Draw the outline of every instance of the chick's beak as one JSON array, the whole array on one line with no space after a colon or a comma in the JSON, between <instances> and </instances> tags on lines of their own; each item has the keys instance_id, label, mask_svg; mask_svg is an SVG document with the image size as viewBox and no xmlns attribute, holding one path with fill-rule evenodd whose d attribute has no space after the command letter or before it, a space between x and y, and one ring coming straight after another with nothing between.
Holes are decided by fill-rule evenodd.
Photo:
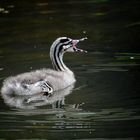
<instances>
[{"instance_id":1,"label":"chick's beak","mask_svg":"<svg viewBox=\"0 0 140 140\"><path fill-rule=\"evenodd\" d=\"M78 43L87 39L87 37L83 38L74 40L72 40L72 46L75 52L82 52L87 53L87 51L82 49L77 48L77 45Z\"/></svg>"}]
</instances>

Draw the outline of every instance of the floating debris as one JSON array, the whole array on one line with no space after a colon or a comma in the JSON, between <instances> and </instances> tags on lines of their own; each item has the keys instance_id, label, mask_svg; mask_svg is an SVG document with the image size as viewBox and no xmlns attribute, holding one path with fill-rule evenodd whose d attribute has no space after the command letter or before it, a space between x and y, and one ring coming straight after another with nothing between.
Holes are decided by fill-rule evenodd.
<instances>
[{"instance_id":1,"label":"floating debris","mask_svg":"<svg viewBox=\"0 0 140 140\"><path fill-rule=\"evenodd\" d=\"M4 68L0 68L0 71L4 70Z\"/></svg>"},{"instance_id":2,"label":"floating debris","mask_svg":"<svg viewBox=\"0 0 140 140\"><path fill-rule=\"evenodd\" d=\"M133 55L132 57L131 55L130 59L134 59Z\"/></svg>"},{"instance_id":3,"label":"floating debris","mask_svg":"<svg viewBox=\"0 0 140 140\"><path fill-rule=\"evenodd\" d=\"M84 30L83 33L84 34L88 33Z\"/></svg>"},{"instance_id":4,"label":"floating debris","mask_svg":"<svg viewBox=\"0 0 140 140\"><path fill-rule=\"evenodd\" d=\"M7 14L10 12L7 10L5 10L5 8L0 7L0 13Z\"/></svg>"},{"instance_id":5,"label":"floating debris","mask_svg":"<svg viewBox=\"0 0 140 140\"><path fill-rule=\"evenodd\" d=\"M7 8L14 8L16 6L12 5L8 5Z\"/></svg>"},{"instance_id":6,"label":"floating debris","mask_svg":"<svg viewBox=\"0 0 140 140\"><path fill-rule=\"evenodd\" d=\"M6 9L0 7L0 12L2 12Z\"/></svg>"},{"instance_id":7,"label":"floating debris","mask_svg":"<svg viewBox=\"0 0 140 140\"><path fill-rule=\"evenodd\" d=\"M37 6L44 6L48 5L48 3L37 3Z\"/></svg>"},{"instance_id":8,"label":"floating debris","mask_svg":"<svg viewBox=\"0 0 140 140\"><path fill-rule=\"evenodd\" d=\"M7 10L6 10L1 13L7 14L10 12Z\"/></svg>"},{"instance_id":9,"label":"floating debris","mask_svg":"<svg viewBox=\"0 0 140 140\"><path fill-rule=\"evenodd\" d=\"M32 68L34 67L30 67L30 70L34 69Z\"/></svg>"}]
</instances>

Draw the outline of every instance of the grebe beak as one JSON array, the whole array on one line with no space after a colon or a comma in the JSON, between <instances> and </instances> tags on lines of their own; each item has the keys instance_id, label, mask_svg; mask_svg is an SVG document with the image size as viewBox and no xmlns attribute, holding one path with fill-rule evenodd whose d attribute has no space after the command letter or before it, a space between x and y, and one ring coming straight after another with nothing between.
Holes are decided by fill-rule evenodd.
<instances>
[{"instance_id":1,"label":"grebe beak","mask_svg":"<svg viewBox=\"0 0 140 140\"><path fill-rule=\"evenodd\" d=\"M75 52L82 52L87 53L87 51L82 49L77 48L77 45L78 43L87 39L87 37L83 38L74 40L72 40L72 46Z\"/></svg>"}]
</instances>

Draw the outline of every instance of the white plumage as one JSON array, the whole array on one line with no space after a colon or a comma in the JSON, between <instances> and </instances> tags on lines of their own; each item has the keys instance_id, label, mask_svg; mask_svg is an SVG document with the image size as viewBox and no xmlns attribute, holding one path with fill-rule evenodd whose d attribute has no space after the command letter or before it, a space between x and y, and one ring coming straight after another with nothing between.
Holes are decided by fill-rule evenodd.
<instances>
[{"instance_id":1,"label":"white plumage","mask_svg":"<svg viewBox=\"0 0 140 140\"><path fill-rule=\"evenodd\" d=\"M77 48L76 45L79 41L82 41L87 38L78 39L80 40L75 40L65 37L61 37L57 39L56 39L52 45L50 51L50 57L52 61L53 67L54 65L54 70L52 69L43 69L25 73L17 75L18 76L12 76L4 80L2 90L1 88L1 93L4 94L11 94L13 93L17 95L32 95L40 93L46 93L50 94L54 91L56 91L67 87L74 83L76 81L73 72L67 67L66 66L63 61L63 54L66 52L87 52L83 50Z\"/></svg>"}]
</instances>

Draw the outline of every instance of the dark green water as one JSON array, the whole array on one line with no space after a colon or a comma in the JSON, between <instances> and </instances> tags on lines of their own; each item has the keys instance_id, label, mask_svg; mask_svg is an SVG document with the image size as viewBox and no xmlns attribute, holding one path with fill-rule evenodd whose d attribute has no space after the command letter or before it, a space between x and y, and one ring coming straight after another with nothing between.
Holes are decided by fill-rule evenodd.
<instances>
[{"instance_id":1,"label":"dark green water","mask_svg":"<svg viewBox=\"0 0 140 140\"><path fill-rule=\"evenodd\" d=\"M139 45L140 35L140 18L139 14L140 10L140 0L134 0L67 0L64 2L56 0L1 0L0 3L0 86L2 86L2 81L7 77L21 73L45 67L52 67L49 58L49 49L51 44L57 37L64 36L75 38L79 38L87 36L88 40L78 45L89 52L86 54L65 54L65 63L74 71L77 81L75 87L71 87L54 94L49 101L39 96L32 97L40 100L27 104L27 97L22 97L0 98L0 139L29 139L42 140L46 139L63 140L69 140L73 139L80 140L138 140L140 137L140 88L140 76L139 72L140 68L140 49Z\"/></svg>"}]
</instances>

